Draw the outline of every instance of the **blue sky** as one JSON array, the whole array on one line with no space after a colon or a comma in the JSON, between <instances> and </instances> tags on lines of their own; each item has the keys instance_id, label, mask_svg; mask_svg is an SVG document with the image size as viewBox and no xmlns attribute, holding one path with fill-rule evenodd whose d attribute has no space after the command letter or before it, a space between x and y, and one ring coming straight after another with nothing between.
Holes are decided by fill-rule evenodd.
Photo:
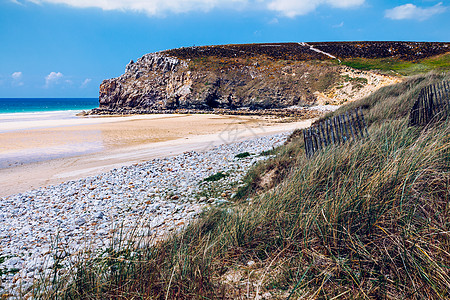
<instances>
[{"instance_id":1,"label":"blue sky","mask_svg":"<svg viewBox=\"0 0 450 300\"><path fill-rule=\"evenodd\" d=\"M241 43L276 42L378 40L438 41L450 42L450 1L420 0L416 1L382 0L0 0L0 98L9 97L97 97L101 80L121 75L130 59L134 60L147 53L184 46Z\"/></svg>"}]
</instances>

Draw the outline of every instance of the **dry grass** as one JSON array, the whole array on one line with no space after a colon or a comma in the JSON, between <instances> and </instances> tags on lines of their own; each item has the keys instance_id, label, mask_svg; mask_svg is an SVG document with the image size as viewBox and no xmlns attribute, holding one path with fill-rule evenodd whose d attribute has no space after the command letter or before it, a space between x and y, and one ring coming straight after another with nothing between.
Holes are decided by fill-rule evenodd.
<instances>
[{"instance_id":1,"label":"dry grass","mask_svg":"<svg viewBox=\"0 0 450 300\"><path fill-rule=\"evenodd\" d=\"M362 101L345 106L335 114L362 104L369 124L369 137L338 147L330 147L309 159L305 158L301 139L293 137L290 143L279 149L276 157L254 167L246 178L247 184L234 205L208 210L201 218L179 234L155 246L130 247L124 250L111 249L109 257L80 263L70 280L62 281L41 298L94 299L243 299L261 297L303 299L450 299L450 120L429 128L407 128L408 110L422 86L442 79L444 75L430 74L426 76L415 77L401 84L383 89ZM258 183L268 171L279 173L269 191L263 189Z\"/></svg>"}]
</instances>

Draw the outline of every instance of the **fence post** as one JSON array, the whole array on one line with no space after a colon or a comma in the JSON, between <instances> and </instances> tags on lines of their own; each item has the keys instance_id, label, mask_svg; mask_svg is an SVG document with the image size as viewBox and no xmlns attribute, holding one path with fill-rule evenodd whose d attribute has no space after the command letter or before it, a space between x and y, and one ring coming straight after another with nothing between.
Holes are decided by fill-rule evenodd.
<instances>
[{"instance_id":1,"label":"fence post","mask_svg":"<svg viewBox=\"0 0 450 300\"><path fill-rule=\"evenodd\" d=\"M304 141L305 153L308 158L310 156L308 150L308 144L306 134L306 129L304 129L302 130Z\"/></svg>"}]
</instances>

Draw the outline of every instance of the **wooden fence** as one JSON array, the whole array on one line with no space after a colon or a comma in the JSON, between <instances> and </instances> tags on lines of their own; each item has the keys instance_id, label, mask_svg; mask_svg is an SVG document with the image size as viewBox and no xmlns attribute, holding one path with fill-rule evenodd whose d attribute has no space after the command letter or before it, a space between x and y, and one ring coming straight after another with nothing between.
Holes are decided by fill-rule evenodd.
<instances>
[{"instance_id":1,"label":"wooden fence","mask_svg":"<svg viewBox=\"0 0 450 300\"><path fill-rule=\"evenodd\" d=\"M368 134L367 127L361 107L354 110L314 124L310 127L303 130L303 134L305 147L306 156L311 157L316 152L330 145L335 144L333 145L341 144L349 140L354 140Z\"/></svg>"},{"instance_id":2,"label":"wooden fence","mask_svg":"<svg viewBox=\"0 0 450 300\"><path fill-rule=\"evenodd\" d=\"M422 89L417 100L411 109L409 121L410 126L425 125L442 119L447 117L449 112L450 90L450 85L448 81L443 81L443 82L428 86Z\"/></svg>"}]
</instances>

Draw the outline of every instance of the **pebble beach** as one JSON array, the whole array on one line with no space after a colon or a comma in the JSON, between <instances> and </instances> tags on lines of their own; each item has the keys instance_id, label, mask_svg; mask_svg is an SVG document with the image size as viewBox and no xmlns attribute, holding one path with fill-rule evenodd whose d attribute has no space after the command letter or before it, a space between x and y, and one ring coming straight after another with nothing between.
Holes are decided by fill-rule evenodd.
<instances>
[{"instance_id":1,"label":"pebble beach","mask_svg":"<svg viewBox=\"0 0 450 300\"><path fill-rule=\"evenodd\" d=\"M18 295L19 291L26 292L34 282L51 273L55 263L55 253L58 253L58 264L64 268L70 268L74 259L83 253L100 253L109 247L118 231L124 234L133 231L156 240L161 239L172 231L183 228L204 209L211 205L217 205L228 201L232 196L230 185L235 182L237 185L251 165L268 157L259 154L284 143L290 132L261 136L234 143L220 145L206 151L189 151L176 156L153 159L146 162L118 168L98 175L70 181L61 184L0 198L0 269L1 278L0 287L0 294ZM225 173L226 177L216 182L210 183L203 179L219 172ZM236 154L247 152L253 154L244 158L237 158ZM222 188L215 193L211 193L213 184Z\"/></svg>"}]
</instances>

